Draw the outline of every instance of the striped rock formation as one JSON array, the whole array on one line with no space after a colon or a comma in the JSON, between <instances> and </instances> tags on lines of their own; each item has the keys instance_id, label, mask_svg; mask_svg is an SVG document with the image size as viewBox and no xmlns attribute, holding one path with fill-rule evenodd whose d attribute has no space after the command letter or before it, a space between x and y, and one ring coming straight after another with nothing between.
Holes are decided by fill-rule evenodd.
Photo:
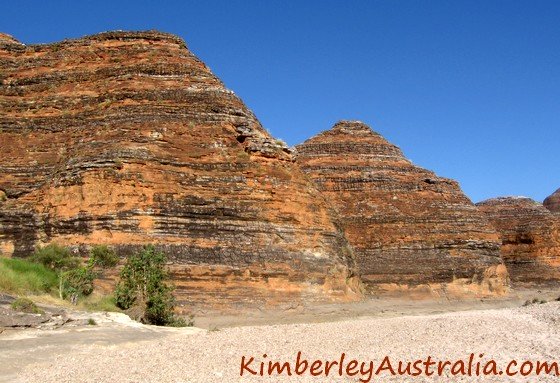
<instances>
[{"instance_id":1,"label":"striped rock formation","mask_svg":"<svg viewBox=\"0 0 560 383\"><path fill-rule=\"evenodd\" d=\"M531 199L523 197L503 197L484 201L477 204L481 211L485 213L500 233L502 238L501 252L514 285L558 285L560 281L560 217L552 213L541 204Z\"/></svg>"},{"instance_id":2,"label":"striped rock formation","mask_svg":"<svg viewBox=\"0 0 560 383\"><path fill-rule=\"evenodd\" d=\"M353 247L361 277L370 293L442 294L457 297L475 294L499 294L507 290L508 280L507 273L499 255L499 237L488 221L462 192L455 181L438 177L432 172L416 166L406 159L399 148L389 143L380 135L361 122L341 121L332 128L306 141L297 147L297 161L304 172L312 178L322 192L335 205L349 241Z\"/></svg>"},{"instance_id":3,"label":"striped rock formation","mask_svg":"<svg viewBox=\"0 0 560 383\"><path fill-rule=\"evenodd\" d=\"M549 210L554 213L560 213L560 189L558 189L551 195L544 200L543 205Z\"/></svg>"},{"instance_id":4,"label":"striped rock formation","mask_svg":"<svg viewBox=\"0 0 560 383\"><path fill-rule=\"evenodd\" d=\"M323 197L294 164L290 149L270 136L243 102L209 71L208 67L191 53L180 38L168 34L151 32L112 32L46 45L24 45L7 35L0 35L0 228L0 251L6 256L25 257L38 245L54 242L82 251L92 244L111 244L123 257L147 243L155 244L170 256L179 302L224 307L239 304L266 304L300 301L348 300L357 297L352 257L345 239Z\"/></svg>"}]
</instances>

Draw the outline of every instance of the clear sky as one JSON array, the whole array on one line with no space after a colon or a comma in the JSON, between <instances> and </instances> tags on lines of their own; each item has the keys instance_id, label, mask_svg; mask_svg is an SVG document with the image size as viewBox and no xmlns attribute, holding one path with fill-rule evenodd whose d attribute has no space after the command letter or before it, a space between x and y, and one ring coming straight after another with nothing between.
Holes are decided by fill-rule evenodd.
<instances>
[{"instance_id":1,"label":"clear sky","mask_svg":"<svg viewBox=\"0 0 560 383\"><path fill-rule=\"evenodd\" d=\"M401 148L414 163L459 181L463 189L473 201L504 195L525 195L541 201L560 186L558 147L560 143L560 1L393 0L375 1L234 0L214 1L9 1L2 4L0 12L0 30L12 35L24 43L45 43L114 29L133 30L156 29L176 34L185 39L189 48L196 54L233 90L244 100L271 133L293 145L329 128L339 119L357 119L367 123Z\"/></svg>"}]
</instances>

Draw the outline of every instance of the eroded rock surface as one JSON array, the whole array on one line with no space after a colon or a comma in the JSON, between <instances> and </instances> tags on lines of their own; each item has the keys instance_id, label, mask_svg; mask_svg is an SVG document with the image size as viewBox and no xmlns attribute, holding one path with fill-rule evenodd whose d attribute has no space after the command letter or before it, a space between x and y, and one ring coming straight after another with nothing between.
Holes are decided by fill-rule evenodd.
<instances>
[{"instance_id":1,"label":"eroded rock surface","mask_svg":"<svg viewBox=\"0 0 560 383\"><path fill-rule=\"evenodd\" d=\"M360 273L370 292L423 292L462 296L466 294L491 294L503 292L508 284L507 273L499 255L499 237L488 221L462 192L455 181L439 177L432 172L416 166L406 159L399 148L391 144L365 124L353 121L341 121L332 128L306 141L297 147L297 163L312 178L319 188L336 206L348 239L354 249Z\"/></svg>"},{"instance_id":2,"label":"eroded rock surface","mask_svg":"<svg viewBox=\"0 0 560 383\"><path fill-rule=\"evenodd\" d=\"M57 242L83 252L88 245L109 244L123 256L151 242L170 255L179 301L188 306L193 303L211 305L279 303L304 300L354 299L355 282L352 259L346 241L323 197L295 166L290 150L266 132L250 110L188 49L180 38L159 32L110 32L54 44L25 46L7 35L0 35L0 251L9 256L27 256L36 245Z\"/></svg>"},{"instance_id":3,"label":"eroded rock surface","mask_svg":"<svg viewBox=\"0 0 560 383\"><path fill-rule=\"evenodd\" d=\"M544 200L543 205L549 210L554 213L560 213L560 189L558 189L551 195Z\"/></svg>"},{"instance_id":4,"label":"eroded rock surface","mask_svg":"<svg viewBox=\"0 0 560 383\"><path fill-rule=\"evenodd\" d=\"M509 271L513 283L520 285L535 285L558 284L560 280L560 217L553 214L541 204L531 199L523 197L503 197L484 201L477 204L480 209L488 216L491 222L500 232L502 239L501 253Z\"/></svg>"}]
</instances>

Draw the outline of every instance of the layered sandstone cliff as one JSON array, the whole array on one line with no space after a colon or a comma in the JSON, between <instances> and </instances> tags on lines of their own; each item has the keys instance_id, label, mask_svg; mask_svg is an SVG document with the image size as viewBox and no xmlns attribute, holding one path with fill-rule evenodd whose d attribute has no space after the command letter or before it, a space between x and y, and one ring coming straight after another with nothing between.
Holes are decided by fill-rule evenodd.
<instances>
[{"instance_id":1,"label":"layered sandstone cliff","mask_svg":"<svg viewBox=\"0 0 560 383\"><path fill-rule=\"evenodd\" d=\"M269 303L301 300L348 299L355 297L352 256L345 239L323 197L294 164L290 150L270 136L247 107L175 36L156 32L111 32L53 44L25 46L7 35L0 35L0 250L5 256L26 256L38 245L54 242L81 250L92 244L109 244L125 255L147 243L156 244L170 256L180 302L219 305L230 303Z\"/></svg>"},{"instance_id":2,"label":"layered sandstone cliff","mask_svg":"<svg viewBox=\"0 0 560 383\"><path fill-rule=\"evenodd\" d=\"M297 162L336 207L347 236L354 250L362 278L371 293L392 291L431 292L460 296L471 293L501 293L508 284L505 268L499 256L499 237L488 221L462 192L455 181L436 176L433 172L417 167L404 157L400 150L361 122L341 121L332 128L297 146Z\"/></svg>"},{"instance_id":3,"label":"layered sandstone cliff","mask_svg":"<svg viewBox=\"0 0 560 383\"><path fill-rule=\"evenodd\" d=\"M560 213L560 189L558 189L551 195L544 200L543 205L549 210L554 213Z\"/></svg>"},{"instance_id":4,"label":"layered sandstone cliff","mask_svg":"<svg viewBox=\"0 0 560 383\"><path fill-rule=\"evenodd\" d=\"M560 217L552 213L541 204L528 198L520 197L504 197L487 200L477 204L480 209L488 216L491 222L500 232L502 239L501 253L508 269L513 283L519 285L535 285L558 284L560 280Z\"/></svg>"}]
</instances>

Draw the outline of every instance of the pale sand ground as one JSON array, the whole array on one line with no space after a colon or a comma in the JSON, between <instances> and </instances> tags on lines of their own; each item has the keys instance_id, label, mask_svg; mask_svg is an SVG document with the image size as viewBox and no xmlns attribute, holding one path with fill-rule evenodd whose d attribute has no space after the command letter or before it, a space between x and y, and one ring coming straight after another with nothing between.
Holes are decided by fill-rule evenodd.
<instances>
[{"instance_id":1,"label":"pale sand ground","mask_svg":"<svg viewBox=\"0 0 560 383\"><path fill-rule=\"evenodd\" d=\"M295 305L285 306L274 309L258 310L244 310L243 315L218 313L200 310L195 313L195 326L209 329L249 325L288 324L299 323L315 323L333 321L339 321L364 317L397 317L407 315L423 315L462 311L520 307L523 303L534 299L552 301L560 297L560 288L543 288L538 289L517 287L513 292L500 298L484 299L471 299L455 300L444 297L428 299L413 299L402 297L396 297L370 298L360 302L329 304L307 306Z\"/></svg>"},{"instance_id":2,"label":"pale sand ground","mask_svg":"<svg viewBox=\"0 0 560 383\"><path fill-rule=\"evenodd\" d=\"M463 311L438 314L429 314L382 317L365 317L324 323L290 324L222 328L217 331L197 329L164 329L145 326L130 327L126 325L109 322L85 329L42 332L31 331L6 333L0 336L0 381L13 382L221 382L357 382L358 378L341 377L336 374L328 377L294 376L239 377L241 356L254 356L260 361L264 352L268 355L267 359L294 361L297 351L301 351L309 359L337 360L344 351L349 358L379 363L386 354L395 359L414 360L430 356L440 359L467 359L470 353L485 353L484 360L495 359L502 368L510 359L560 361L560 301L526 307ZM560 382L560 376L499 377L444 377L436 378L414 377L390 377L385 375L373 378L371 382Z\"/></svg>"}]
</instances>

